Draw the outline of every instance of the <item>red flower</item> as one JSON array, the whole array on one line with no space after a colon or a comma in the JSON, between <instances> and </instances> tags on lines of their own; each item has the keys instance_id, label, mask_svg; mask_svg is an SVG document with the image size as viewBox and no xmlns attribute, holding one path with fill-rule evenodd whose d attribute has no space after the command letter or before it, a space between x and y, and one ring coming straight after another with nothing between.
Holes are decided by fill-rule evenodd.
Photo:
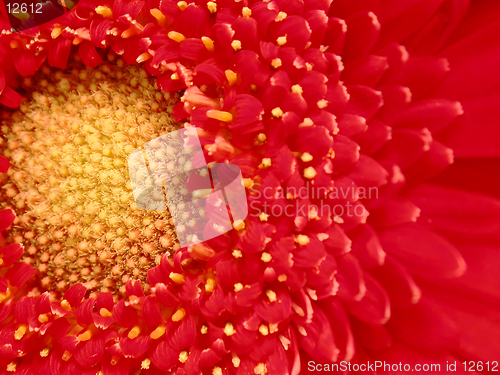
<instances>
[{"instance_id":1,"label":"red flower","mask_svg":"<svg viewBox=\"0 0 500 375\"><path fill-rule=\"evenodd\" d=\"M60 302L33 288L35 272L28 264L16 261L23 255L20 245L7 245L0 250L0 313L0 364L8 371L121 374L174 372L178 374L297 374L305 372L308 363L365 362L370 358L398 362L442 362L456 358L493 360L478 351L477 341L494 345L489 331L495 313L485 308L499 298L489 278L479 276L486 269L471 257L478 247L462 244L482 238L486 254L492 253L499 235L493 220L500 208L498 200L425 183L453 163L452 145L458 156L497 156L497 131L490 124L495 117L498 79L492 67L500 54L492 37L498 24L478 28L487 17L479 4L467 15L468 1L378 2L291 0L227 2L137 1L105 3L85 0L67 15L34 29L13 34L5 26L0 41L0 103L13 109L20 105L19 78L33 76L44 61L63 70L74 51L91 69L101 65L107 54L111 60L121 55L127 64L142 63L163 91L181 91L182 97L173 110L175 119L196 127L207 162L229 162L241 168L252 214L230 232L199 245L178 250L173 257L163 256L159 265L148 271L148 289L138 281L126 281L126 297L115 301L109 292L85 299L86 288L79 284L70 287ZM486 309L489 319L478 335L464 324ZM8 229L16 219L11 210L0 211L0 230ZM457 247L472 261L471 271L461 282L447 280L465 274L465 261ZM9 170L9 159L0 157L1 173ZM463 288L468 294L460 298L453 295ZM474 204L488 209L477 214Z\"/></svg>"}]
</instances>

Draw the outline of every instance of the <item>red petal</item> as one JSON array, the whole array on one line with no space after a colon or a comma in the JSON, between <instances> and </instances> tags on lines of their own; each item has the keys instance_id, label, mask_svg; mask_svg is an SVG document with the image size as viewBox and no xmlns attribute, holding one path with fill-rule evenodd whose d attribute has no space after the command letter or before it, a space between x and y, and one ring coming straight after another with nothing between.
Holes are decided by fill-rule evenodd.
<instances>
[{"instance_id":1,"label":"red petal","mask_svg":"<svg viewBox=\"0 0 500 375\"><path fill-rule=\"evenodd\" d=\"M32 277L36 274L36 271L29 265L23 262L15 263L7 272L4 277L11 282L9 283L13 286L20 288Z\"/></svg>"},{"instance_id":2,"label":"red petal","mask_svg":"<svg viewBox=\"0 0 500 375\"><path fill-rule=\"evenodd\" d=\"M12 265L14 263L21 257L24 252L24 248L19 244L12 244L4 247L0 249L0 257L3 261L0 267L8 267Z\"/></svg>"},{"instance_id":3,"label":"red petal","mask_svg":"<svg viewBox=\"0 0 500 375\"><path fill-rule=\"evenodd\" d=\"M7 173L7 172L10 167L10 161L6 158L4 156L0 155L0 173ZM1 223L1 219L0 217L0 221Z\"/></svg>"},{"instance_id":4,"label":"red petal","mask_svg":"<svg viewBox=\"0 0 500 375\"><path fill-rule=\"evenodd\" d=\"M387 57L372 55L364 56L348 61L344 64L344 69L341 74L342 80L347 84L358 84L373 87L376 85L389 66L387 61Z\"/></svg>"},{"instance_id":5,"label":"red petal","mask_svg":"<svg viewBox=\"0 0 500 375\"><path fill-rule=\"evenodd\" d=\"M349 302L346 304L348 311L358 319L368 324L376 326L385 324L389 319L391 315L390 302L389 298L386 292L377 281L375 281L370 275L365 275L366 292L363 298L358 301Z\"/></svg>"},{"instance_id":6,"label":"red petal","mask_svg":"<svg viewBox=\"0 0 500 375\"><path fill-rule=\"evenodd\" d=\"M85 294L87 290L82 284L76 284L72 286L65 292L64 297L64 299L68 301L70 305L73 309L77 308L82 302L84 298Z\"/></svg>"},{"instance_id":7,"label":"red petal","mask_svg":"<svg viewBox=\"0 0 500 375\"><path fill-rule=\"evenodd\" d=\"M37 66L34 54L30 51L27 51L19 49L14 49L12 52L14 63L20 75L24 77L34 75L36 71Z\"/></svg>"},{"instance_id":8,"label":"red petal","mask_svg":"<svg viewBox=\"0 0 500 375\"><path fill-rule=\"evenodd\" d=\"M368 225L364 225L360 225L348 233L353 242L352 243L352 252L361 264L364 269L369 270L383 264L386 255L382 248L376 232Z\"/></svg>"},{"instance_id":9,"label":"red petal","mask_svg":"<svg viewBox=\"0 0 500 375\"><path fill-rule=\"evenodd\" d=\"M19 94L11 88L7 86L0 95L0 103L10 108L15 108L19 107L19 106L22 96Z\"/></svg>"},{"instance_id":10,"label":"red petal","mask_svg":"<svg viewBox=\"0 0 500 375\"><path fill-rule=\"evenodd\" d=\"M103 61L101 57L98 53L94 45L91 42L85 41L79 46L79 55L84 63L86 65L91 68L94 68L101 64Z\"/></svg>"},{"instance_id":11,"label":"red petal","mask_svg":"<svg viewBox=\"0 0 500 375\"><path fill-rule=\"evenodd\" d=\"M455 247L442 237L415 224L408 224L394 229L380 232L379 237L383 246L385 251L390 254L403 263L414 274L427 279L436 279L461 276L465 271L466 266L462 257Z\"/></svg>"},{"instance_id":12,"label":"red petal","mask_svg":"<svg viewBox=\"0 0 500 375\"><path fill-rule=\"evenodd\" d=\"M368 54L372 49L377 41L381 27L376 15L372 12L359 12L346 19L347 26L347 30L345 44L343 49L342 56L346 61L356 57Z\"/></svg>"},{"instance_id":13,"label":"red petal","mask_svg":"<svg viewBox=\"0 0 500 375\"><path fill-rule=\"evenodd\" d=\"M48 61L51 66L62 69L66 67L67 63L71 50L72 43L71 39L63 38L64 37L59 37L56 42L51 43L50 46L48 58Z\"/></svg>"}]
</instances>

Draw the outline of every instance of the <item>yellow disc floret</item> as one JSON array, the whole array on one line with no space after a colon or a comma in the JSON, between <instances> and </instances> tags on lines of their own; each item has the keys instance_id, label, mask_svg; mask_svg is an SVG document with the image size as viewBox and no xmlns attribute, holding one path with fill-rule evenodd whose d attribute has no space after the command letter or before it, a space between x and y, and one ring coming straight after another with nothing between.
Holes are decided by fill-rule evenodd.
<instances>
[{"instance_id":1,"label":"yellow disc floret","mask_svg":"<svg viewBox=\"0 0 500 375\"><path fill-rule=\"evenodd\" d=\"M146 273L162 255L178 248L169 212L139 210L134 201L128 171L128 155L148 141L178 128L172 116L172 108L178 99L177 95L161 92L155 87L154 80L142 68L126 66L119 60L116 65L104 64L95 69L78 66L64 72L45 67L26 89L25 99L16 112L4 111L2 115L0 152L12 162L8 174L0 177L0 209L11 208L18 218L4 236L8 242L22 243L26 251L23 259L38 270L42 286L50 290L62 292L74 283L81 282L94 291L106 291L123 290L123 284L131 278L146 281Z\"/></svg>"}]
</instances>

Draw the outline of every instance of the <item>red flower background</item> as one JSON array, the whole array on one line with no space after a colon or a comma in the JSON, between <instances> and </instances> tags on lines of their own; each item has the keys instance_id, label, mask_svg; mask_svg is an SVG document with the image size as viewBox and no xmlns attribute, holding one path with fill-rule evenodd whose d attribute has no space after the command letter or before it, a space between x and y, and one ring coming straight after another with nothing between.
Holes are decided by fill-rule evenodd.
<instances>
[{"instance_id":1,"label":"red flower background","mask_svg":"<svg viewBox=\"0 0 500 375\"><path fill-rule=\"evenodd\" d=\"M71 286L61 301L51 300L48 293L27 295L36 283L35 270L19 260L23 252L21 245L6 245L0 251L0 362L2 373L45 374L159 374L171 370L177 374L305 374L308 360L324 363L345 360L362 363L370 359L384 359L391 363L444 363L448 360L498 360L500 323L499 300L499 228L500 72L500 7L496 2L456 0L391 1L305 0L186 2L153 1L83 1L69 14L37 28L13 34L4 22L0 39L0 104L15 109L21 101L20 80L35 74L44 63L63 70L74 53L89 67L97 67L107 58L120 56L129 64L143 64L164 91L182 91L182 99L173 110L176 119L199 127L207 161L228 161L239 166L245 177L259 188L302 187L309 181L320 187L351 186L379 188L380 198L349 202L367 207L369 217L284 217L248 218L244 227L199 246L183 249L147 273L152 288L145 294L139 282L127 283L127 296L116 304L107 292L88 299L83 285ZM0 230L6 230L15 220L11 210L0 211ZM289 200L298 207L314 203L314 198ZM0 156L1 173L8 172L9 160ZM265 202L277 207L286 203L277 199ZM185 259L196 258L195 266L185 267Z\"/></svg>"}]
</instances>

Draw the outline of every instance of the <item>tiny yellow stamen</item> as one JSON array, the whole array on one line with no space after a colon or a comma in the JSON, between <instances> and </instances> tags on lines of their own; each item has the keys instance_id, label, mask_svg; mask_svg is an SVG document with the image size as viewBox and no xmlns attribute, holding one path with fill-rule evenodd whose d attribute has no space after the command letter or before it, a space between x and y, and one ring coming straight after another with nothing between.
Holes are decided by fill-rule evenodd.
<instances>
[{"instance_id":1,"label":"tiny yellow stamen","mask_svg":"<svg viewBox=\"0 0 500 375\"><path fill-rule=\"evenodd\" d=\"M175 312L172 316L172 321L177 322L181 320L185 317L186 313L186 311L182 308L181 308Z\"/></svg>"},{"instance_id":2,"label":"tiny yellow stamen","mask_svg":"<svg viewBox=\"0 0 500 375\"><path fill-rule=\"evenodd\" d=\"M287 276L285 275L280 275L279 277L278 275L278 280L279 282L283 282L287 280Z\"/></svg>"},{"instance_id":3,"label":"tiny yellow stamen","mask_svg":"<svg viewBox=\"0 0 500 375\"><path fill-rule=\"evenodd\" d=\"M186 9L188 5L186 1L179 1L177 4L177 5L181 11L185 10Z\"/></svg>"},{"instance_id":4,"label":"tiny yellow stamen","mask_svg":"<svg viewBox=\"0 0 500 375\"><path fill-rule=\"evenodd\" d=\"M208 278L206 283L205 286L205 291L208 292L213 292L214 288L215 288L215 284L216 284L214 279L212 278Z\"/></svg>"},{"instance_id":5,"label":"tiny yellow stamen","mask_svg":"<svg viewBox=\"0 0 500 375\"><path fill-rule=\"evenodd\" d=\"M267 297L269 298L270 302L275 302L277 300L277 296L275 292L271 290L267 290L266 293Z\"/></svg>"},{"instance_id":6,"label":"tiny yellow stamen","mask_svg":"<svg viewBox=\"0 0 500 375\"><path fill-rule=\"evenodd\" d=\"M208 331L208 327L205 325L203 325L200 330L202 334L206 334Z\"/></svg>"},{"instance_id":7,"label":"tiny yellow stamen","mask_svg":"<svg viewBox=\"0 0 500 375\"><path fill-rule=\"evenodd\" d=\"M61 303L61 307L66 310L71 311L71 306L67 300L62 300Z\"/></svg>"},{"instance_id":8,"label":"tiny yellow stamen","mask_svg":"<svg viewBox=\"0 0 500 375\"><path fill-rule=\"evenodd\" d=\"M233 223L233 228L236 230L241 230L245 228L245 222L242 220L235 220Z\"/></svg>"},{"instance_id":9,"label":"tiny yellow stamen","mask_svg":"<svg viewBox=\"0 0 500 375\"><path fill-rule=\"evenodd\" d=\"M99 6L95 8L96 13L101 15L106 18L112 18L113 14L111 9L109 7L105 6Z\"/></svg>"},{"instance_id":10,"label":"tiny yellow stamen","mask_svg":"<svg viewBox=\"0 0 500 375\"><path fill-rule=\"evenodd\" d=\"M47 314L40 314L38 317L38 321L43 324L48 322L49 320L49 318Z\"/></svg>"},{"instance_id":11,"label":"tiny yellow stamen","mask_svg":"<svg viewBox=\"0 0 500 375\"><path fill-rule=\"evenodd\" d=\"M265 364L263 363L259 363L254 369L254 373L257 375L264 375L268 373L267 368Z\"/></svg>"},{"instance_id":12,"label":"tiny yellow stamen","mask_svg":"<svg viewBox=\"0 0 500 375\"><path fill-rule=\"evenodd\" d=\"M275 20L276 21L278 22L283 20L287 18L287 14L284 12L280 11L277 16Z\"/></svg>"},{"instance_id":13,"label":"tiny yellow stamen","mask_svg":"<svg viewBox=\"0 0 500 375\"><path fill-rule=\"evenodd\" d=\"M28 326L23 324L24 325L19 326L19 328L15 331L14 336L15 340L20 340L23 338L27 331L28 330Z\"/></svg>"},{"instance_id":14,"label":"tiny yellow stamen","mask_svg":"<svg viewBox=\"0 0 500 375\"><path fill-rule=\"evenodd\" d=\"M166 330L166 327L164 326L158 326L152 333L151 331L150 337L155 340L161 337L165 334Z\"/></svg>"},{"instance_id":15,"label":"tiny yellow stamen","mask_svg":"<svg viewBox=\"0 0 500 375\"><path fill-rule=\"evenodd\" d=\"M171 272L169 276L169 278L173 281L178 284L182 284L185 282L185 278L184 275L177 273Z\"/></svg>"},{"instance_id":16,"label":"tiny yellow stamen","mask_svg":"<svg viewBox=\"0 0 500 375\"><path fill-rule=\"evenodd\" d=\"M309 162L313 160L313 156L307 152L306 152L302 154L301 159L304 162Z\"/></svg>"},{"instance_id":17,"label":"tiny yellow stamen","mask_svg":"<svg viewBox=\"0 0 500 375\"><path fill-rule=\"evenodd\" d=\"M40 350L40 356L44 358L48 356L50 351L49 350L48 348L44 348L41 352Z\"/></svg>"},{"instance_id":18,"label":"tiny yellow stamen","mask_svg":"<svg viewBox=\"0 0 500 375\"><path fill-rule=\"evenodd\" d=\"M286 44L287 40L287 36L282 36L277 38L277 44L280 46L284 46L282 45Z\"/></svg>"},{"instance_id":19,"label":"tiny yellow stamen","mask_svg":"<svg viewBox=\"0 0 500 375\"><path fill-rule=\"evenodd\" d=\"M271 159L269 158L264 158L263 157L262 162L259 166L261 168L266 168L271 167L272 163Z\"/></svg>"},{"instance_id":20,"label":"tiny yellow stamen","mask_svg":"<svg viewBox=\"0 0 500 375\"><path fill-rule=\"evenodd\" d=\"M244 186L246 189L250 189L254 186L255 182L250 178L244 178L243 181Z\"/></svg>"},{"instance_id":21,"label":"tiny yellow stamen","mask_svg":"<svg viewBox=\"0 0 500 375\"><path fill-rule=\"evenodd\" d=\"M152 58L152 55L147 52L145 52L143 53L137 57L136 61L138 62L136 63L142 63Z\"/></svg>"},{"instance_id":22,"label":"tiny yellow stamen","mask_svg":"<svg viewBox=\"0 0 500 375\"><path fill-rule=\"evenodd\" d=\"M236 332L232 323L231 322L227 322L225 325L224 332L227 336L231 336L235 334Z\"/></svg>"},{"instance_id":23,"label":"tiny yellow stamen","mask_svg":"<svg viewBox=\"0 0 500 375\"><path fill-rule=\"evenodd\" d=\"M216 110L208 110L206 114L208 118L210 118L224 122L231 122L233 119L233 115L229 112L222 111Z\"/></svg>"},{"instance_id":24,"label":"tiny yellow stamen","mask_svg":"<svg viewBox=\"0 0 500 375\"><path fill-rule=\"evenodd\" d=\"M263 336L267 336L269 333L269 329L266 325L262 325L259 327L259 331Z\"/></svg>"},{"instance_id":25,"label":"tiny yellow stamen","mask_svg":"<svg viewBox=\"0 0 500 375\"><path fill-rule=\"evenodd\" d=\"M273 116L273 117L277 118L281 118L283 115L284 114L282 110L280 109L282 108L277 107L275 108L271 111L271 112Z\"/></svg>"},{"instance_id":26,"label":"tiny yellow stamen","mask_svg":"<svg viewBox=\"0 0 500 375\"><path fill-rule=\"evenodd\" d=\"M188 352L186 351L182 351L179 355L179 360L181 363L185 363L188 360L189 356Z\"/></svg>"},{"instance_id":27,"label":"tiny yellow stamen","mask_svg":"<svg viewBox=\"0 0 500 375\"><path fill-rule=\"evenodd\" d=\"M232 85L237 82L237 78L238 78L237 74L233 71L228 69L229 70L225 70L225 74L226 78L228 81L229 85Z\"/></svg>"},{"instance_id":28,"label":"tiny yellow stamen","mask_svg":"<svg viewBox=\"0 0 500 375\"><path fill-rule=\"evenodd\" d=\"M267 253L268 252L263 252L261 256L261 260L266 263L270 262L272 259L272 258L271 254Z\"/></svg>"},{"instance_id":29,"label":"tiny yellow stamen","mask_svg":"<svg viewBox=\"0 0 500 375\"><path fill-rule=\"evenodd\" d=\"M313 179L316 175L317 174L316 170L312 167L309 167L304 170L304 177L309 179Z\"/></svg>"},{"instance_id":30,"label":"tiny yellow stamen","mask_svg":"<svg viewBox=\"0 0 500 375\"><path fill-rule=\"evenodd\" d=\"M141 363L141 369L149 369L151 364L151 360L148 358L144 359Z\"/></svg>"},{"instance_id":31,"label":"tiny yellow stamen","mask_svg":"<svg viewBox=\"0 0 500 375\"><path fill-rule=\"evenodd\" d=\"M212 51L214 50L214 43L212 39L208 37L204 36L201 39L202 42L207 50Z\"/></svg>"},{"instance_id":32,"label":"tiny yellow stamen","mask_svg":"<svg viewBox=\"0 0 500 375\"><path fill-rule=\"evenodd\" d=\"M239 51L242 47L241 41L237 40L234 40L231 42L231 46L235 51Z\"/></svg>"},{"instance_id":33,"label":"tiny yellow stamen","mask_svg":"<svg viewBox=\"0 0 500 375\"><path fill-rule=\"evenodd\" d=\"M174 31L170 31L168 34L168 36L170 39L179 43L186 39L185 38L181 33Z\"/></svg>"},{"instance_id":34,"label":"tiny yellow stamen","mask_svg":"<svg viewBox=\"0 0 500 375\"><path fill-rule=\"evenodd\" d=\"M222 370L220 367L214 367L212 371L212 375L223 375Z\"/></svg>"},{"instance_id":35,"label":"tiny yellow stamen","mask_svg":"<svg viewBox=\"0 0 500 375\"><path fill-rule=\"evenodd\" d=\"M243 7L242 10L242 14L244 18L248 18L250 17L252 13L251 9L247 7Z\"/></svg>"},{"instance_id":36,"label":"tiny yellow stamen","mask_svg":"<svg viewBox=\"0 0 500 375\"><path fill-rule=\"evenodd\" d=\"M308 236L300 234L300 235L297 236L295 240L298 244L302 246L306 245L310 243L310 240Z\"/></svg>"},{"instance_id":37,"label":"tiny yellow stamen","mask_svg":"<svg viewBox=\"0 0 500 375\"><path fill-rule=\"evenodd\" d=\"M267 213L262 212L259 216L260 221L268 221L268 219L270 215L266 214Z\"/></svg>"},{"instance_id":38,"label":"tiny yellow stamen","mask_svg":"<svg viewBox=\"0 0 500 375\"><path fill-rule=\"evenodd\" d=\"M298 94L302 94L303 92L303 88L298 84L291 86L291 88L292 92Z\"/></svg>"},{"instance_id":39,"label":"tiny yellow stamen","mask_svg":"<svg viewBox=\"0 0 500 375\"><path fill-rule=\"evenodd\" d=\"M52 39L55 39L60 36L62 32L62 28L60 27L56 27L51 31L51 35Z\"/></svg>"},{"instance_id":40,"label":"tiny yellow stamen","mask_svg":"<svg viewBox=\"0 0 500 375\"><path fill-rule=\"evenodd\" d=\"M92 337L92 332L89 330L88 330L83 333L77 336L80 341L87 341L91 339Z\"/></svg>"},{"instance_id":41,"label":"tiny yellow stamen","mask_svg":"<svg viewBox=\"0 0 500 375\"><path fill-rule=\"evenodd\" d=\"M212 12L212 14L217 12L217 4L214 2L211 1L207 2L207 7L210 12L211 14Z\"/></svg>"},{"instance_id":42,"label":"tiny yellow stamen","mask_svg":"<svg viewBox=\"0 0 500 375\"><path fill-rule=\"evenodd\" d=\"M160 10L155 8L150 10L150 14L157 20L159 26L162 27L166 27L168 24L168 22L165 16Z\"/></svg>"},{"instance_id":43,"label":"tiny yellow stamen","mask_svg":"<svg viewBox=\"0 0 500 375\"><path fill-rule=\"evenodd\" d=\"M317 102L317 104L318 108L323 109L327 107L329 102L327 100L323 99L321 99L321 100Z\"/></svg>"},{"instance_id":44,"label":"tiny yellow stamen","mask_svg":"<svg viewBox=\"0 0 500 375\"><path fill-rule=\"evenodd\" d=\"M103 317L111 317L113 316L112 311L111 313L108 309L104 308L101 308L99 311L100 316Z\"/></svg>"},{"instance_id":45,"label":"tiny yellow stamen","mask_svg":"<svg viewBox=\"0 0 500 375\"><path fill-rule=\"evenodd\" d=\"M276 58L271 61L271 66L272 64L273 68L277 69L278 68L282 65L282 60L280 58Z\"/></svg>"},{"instance_id":46,"label":"tiny yellow stamen","mask_svg":"<svg viewBox=\"0 0 500 375\"><path fill-rule=\"evenodd\" d=\"M9 372L16 372L17 364L14 362L12 362L7 365L6 370Z\"/></svg>"},{"instance_id":47,"label":"tiny yellow stamen","mask_svg":"<svg viewBox=\"0 0 500 375\"><path fill-rule=\"evenodd\" d=\"M130 340L134 339L138 337L141 331L140 327L136 326L129 331L128 335L127 335Z\"/></svg>"},{"instance_id":48,"label":"tiny yellow stamen","mask_svg":"<svg viewBox=\"0 0 500 375\"><path fill-rule=\"evenodd\" d=\"M233 250L232 255L236 258L241 258L243 256L241 251L236 249L237 250Z\"/></svg>"},{"instance_id":49,"label":"tiny yellow stamen","mask_svg":"<svg viewBox=\"0 0 500 375\"><path fill-rule=\"evenodd\" d=\"M299 123L299 127L305 127L312 126L314 124L312 120L309 118L305 118L303 122L300 125Z\"/></svg>"},{"instance_id":50,"label":"tiny yellow stamen","mask_svg":"<svg viewBox=\"0 0 500 375\"><path fill-rule=\"evenodd\" d=\"M236 292L241 291L244 287L243 288L243 284L239 283L236 283L235 285L234 283L234 291Z\"/></svg>"}]
</instances>

